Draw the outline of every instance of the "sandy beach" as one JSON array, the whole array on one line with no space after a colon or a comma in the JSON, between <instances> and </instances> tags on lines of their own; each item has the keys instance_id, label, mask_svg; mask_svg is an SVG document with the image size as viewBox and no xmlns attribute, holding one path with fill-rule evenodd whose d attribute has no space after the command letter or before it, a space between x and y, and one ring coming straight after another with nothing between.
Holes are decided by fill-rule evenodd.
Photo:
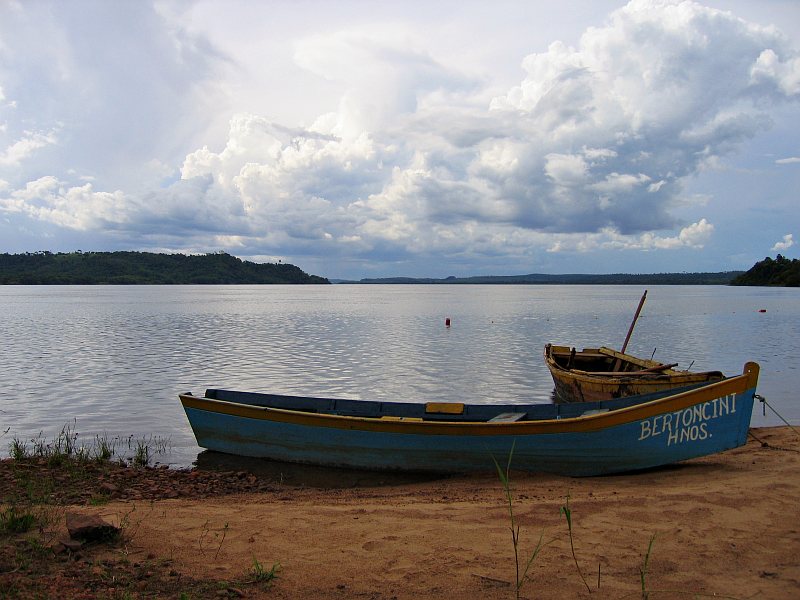
<instances>
[{"instance_id":1,"label":"sandy beach","mask_svg":"<svg viewBox=\"0 0 800 600\"><path fill-rule=\"evenodd\" d=\"M124 552L133 560L163 560L171 566L171 576L228 580L242 577L257 562L267 569L279 562L279 577L268 587L243 587L232 592L255 598L385 599L426 598L494 599L515 597L515 563L507 501L497 476L490 473L426 481L339 489L277 485L263 492L196 498L115 501L100 507L83 506L77 509L118 522L124 518L130 536ZM523 598L642 598L641 572L652 539L644 585L652 598L689 598L694 597L788 599L799 597L800 574L800 437L789 427L753 429L747 446L721 454L643 473L580 479L512 472L513 508L519 531L520 560L525 561L541 537L543 545L520 592ZM569 497L576 565L566 520L560 510Z\"/></svg>"}]
</instances>

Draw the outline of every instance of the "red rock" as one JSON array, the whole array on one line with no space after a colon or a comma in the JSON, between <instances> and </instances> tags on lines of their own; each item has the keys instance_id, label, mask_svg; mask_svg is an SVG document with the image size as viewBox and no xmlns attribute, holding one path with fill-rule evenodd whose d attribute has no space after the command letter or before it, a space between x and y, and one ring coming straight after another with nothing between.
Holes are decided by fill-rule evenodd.
<instances>
[{"instance_id":1,"label":"red rock","mask_svg":"<svg viewBox=\"0 0 800 600\"><path fill-rule=\"evenodd\" d=\"M97 540L106 540L111 539L117 536L119 532L118 528L110 524L97 515L86 515L68 512L66 515L66 525L71 538L90 541Z\"/></svg>"}]
</instances>

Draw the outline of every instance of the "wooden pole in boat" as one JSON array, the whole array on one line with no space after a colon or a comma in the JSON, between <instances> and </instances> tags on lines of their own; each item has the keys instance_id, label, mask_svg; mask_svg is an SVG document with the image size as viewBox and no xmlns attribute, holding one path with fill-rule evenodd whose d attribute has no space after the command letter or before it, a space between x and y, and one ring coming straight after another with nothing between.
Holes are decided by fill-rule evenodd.
<instances>
[{"instance_id":1,"label":"wooden pole in boat","mask_svg":"<svg viewBox=\"0 0 800 600\"><path fill-rule=\"evenodd\" d=\"M621 351L623 353L625 353L634 328L639 316L645 301L647 294L647 289L642 296L629 329L623 345Z\"/></svg>"}]
</instances>

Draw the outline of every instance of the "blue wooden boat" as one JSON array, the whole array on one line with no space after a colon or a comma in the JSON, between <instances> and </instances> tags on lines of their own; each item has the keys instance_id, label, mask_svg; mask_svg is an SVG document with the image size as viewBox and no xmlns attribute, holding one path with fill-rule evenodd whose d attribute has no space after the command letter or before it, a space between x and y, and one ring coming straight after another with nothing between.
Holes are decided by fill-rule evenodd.
<instances>
[{"instance_id":1,"label":"blue wooden boat","mask_svg":"<svg viewBox=\"0 0 800 600\"><path fill-rule=\"evenodd\" d=\"M748 362L742 374L677 394L668 390L648 395L576 404L476 404L433 402L419 404L301 397L214 389L208 389L203 397L187 393L179 396L199 446L220 452L282 461L361 469L442 472L492 471L495 457L502 464L513 450L513 467L520 470L548 472L573 476L590 476L644 469L708 455L743 445L747 438L759 369L756 363Z\"/></svg>"}]
</instances>

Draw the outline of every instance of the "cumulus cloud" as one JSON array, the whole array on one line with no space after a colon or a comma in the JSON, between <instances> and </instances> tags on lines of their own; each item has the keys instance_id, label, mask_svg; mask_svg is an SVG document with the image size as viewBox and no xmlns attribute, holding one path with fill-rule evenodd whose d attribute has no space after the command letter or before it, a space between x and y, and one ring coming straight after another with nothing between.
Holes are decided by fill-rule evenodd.
<instances>
[{"instance_id":1,"label":"cumulus cloud","mask_svg":"<svg viewBox=\"0 0 800 600\"><path fill-rule=\"evenodd\" d=\"M556 241L546 250L551 253L566 252L586 252L594 250L638 250L642 251L659 250L673 250L681 248L702 249L709 240L714 230L714 226L705 219L681 229L677 236L659 236L649 232L636 236L625 236L610 228L591 235L556 235Z\"/></svg>"},{"instance_id":2,"label":"cumulus cloud","mask_svg":"<svg viewBox=\"0 0 800 600\"><path fill-rule=\"evenodd\" d=\"M183 154L179 180L147 192L100 191L102 182L71 184L63 177L33 179L0 192L0 208L75 229L109 228L115 231L169 235L188 244L225 242L252 256L294 253L398 258L439 253L449 256L529 255L537 248L557 252L619 249L647 251L704 248L715 228L701 213L684 220L676 215L705 205L683 191L688 178L716 165L770 123L764 107L800 98L800 56L776 29L761 27L693 2L635 0L611 14L605 24L588 29L574 47L559 41L522 59L522 81L486 103L480 82L459 65L446 65L402 36L348 31L306 38L295 46L295 61L310 73L338 82L344 90L336 109L305 127L277 123L264 114L240 113L231 118L225 142L199 144ZM155 52L171 40L167 70L159 69L153 106L168 104L175 88L203 89L202 78L189 77L188 72L208 74L216 54L183 30L144 50ZM116 100L134 113L100 121L119 135L145 121L148 130L159 129L168 118L184 122L179 113L195 95L177 95L184 101L154 122L148 101L136 106L106 91L93 106L105 107ZM62 31L70 43L50 68L75 86L76 65L87 63L87 48ZM30 134L7 146L0 162L16 164L57 138ZM104 70L99 63L81 99L91 98ZM123 67L133 59L122 44L115 44ZM153 14L139 26L155 28Z\"/></svg>"},{"instance_id":3,"label":"cumulus cloud","mask_svg":"<svg viewBox=\"0 0 800 600\"><path fill-rule=\"evenodd\" d=\"M11 143L0 155L0 166L6 167L19 166L39 149L55 144L57 140L55 132L44 133L38 132L24 132L24 136Z\"/></svg>"},{"instance_id":4,"label":"cumulus cloud","mask_svg":"<svg viewBox=\"0 0 800 600\"><path fill-rule=\"evenodd\" d=\"M795 245L793 238L793 234L787 234L783 236L782 241L778 242L773 246L771 250L777 252L784 251Z\"/></svg>"},{"instance_id":5,"label":"cumulus cloud","mask_svg":"<svg viewBox=\"0 0 800 600\"><path fill-rule=\"evenodd\" d=\"M77 230L89 230L107 226L126 214L128 210L122 193L95 192L90 184L78 187L66 187L54 177L46 176L27 183L25 188L12 191L8 197L0 198L0 208L10 213L24 213L34 218Z\"/></svg>"},{"instance_id":6,"label":"cumulus cloud","mask_svg":"<svg viewBox=\"0 0 800 600\"><path fill-rule=\"evenodd\" d=\"M155 159L173 164L196 144L193 136L200 123L206 122L209 103L220 105L221 96L212 78L224 67L225 59L203 36L189 33L178 21L171 21L148 2L119 3L85 2L79 5L56 2L8 3L0 7L0 82L4 99L0 100L0 122L6 122L5 136L0 136L0 167L9 167L9 180L22 184L42 174L42 166L47 164L48 173L63 179L71 170L93 177L107 187L137 188L149 171L148 164ZM30 161L34 152L40 154L47 147L46 162Z\"/></svg>"},{"instance_id":7,"label":"cumulus cloud","mask_svg":"<svg viewBox=\"0 0 800 600\"><path fill-rule=\"evenodd\" d=\"M800 94L800 57L781 58L773 49L769 48L762 51L751 71L753 81L763 81L776 86L786 95L795 95Z\"/></svg>"},{"instance_id":8,"label":"cumulus cloud","mask_svg":"<svg viewBox=\"0 0 800 600\"><path fill-rule=\"evenodd\" d=\"M384 129L398 119L418 112L423 102L440 93L452 100L452 94L473 89L478 82L438 62L426 52L409 45L408 35L380 29L367 32L359 31L345 31L302 39L296 44L295 59L298 65L325 78L343 83L347 90L340 100L338 113L321 116L314 127L345 137L357 137L364 132Z\"/></svg>"}]
</instances>

